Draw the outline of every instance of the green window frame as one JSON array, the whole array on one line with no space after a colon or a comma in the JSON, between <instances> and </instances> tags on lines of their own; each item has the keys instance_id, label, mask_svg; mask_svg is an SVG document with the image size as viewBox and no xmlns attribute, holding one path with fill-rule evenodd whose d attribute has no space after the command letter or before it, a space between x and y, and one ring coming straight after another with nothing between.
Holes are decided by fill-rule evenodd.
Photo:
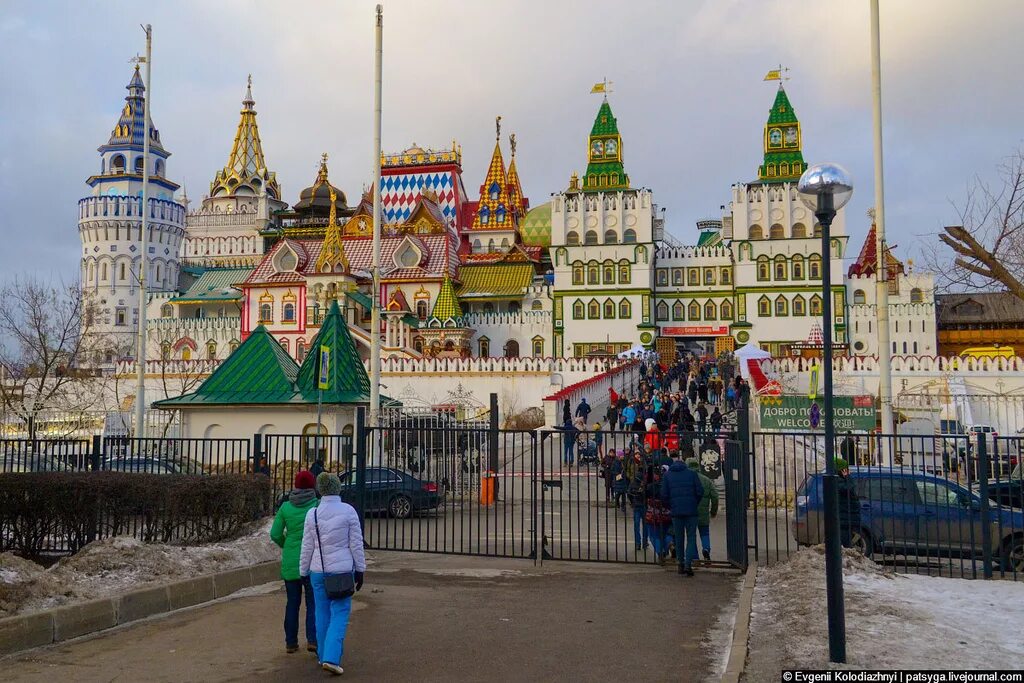
<instances>
[{"instance_id":1,"label":"green window frame","mask_svg":"<svg viewBox=\"0 0 1024 683\"><path fill-rule=\"evenodd\" d=\"M573 310L573 319L578 320L585 319L585 307L584 303L580 300L576 300L573 304L572 308Z\"/></svg>"},{"instance_id":2,"label":"green window frame","mask_svg":"<svg viewBox=\"0 0 1024 683\"><path fill-rule=\"evenodd\" d=\"M758 299L758 313L759 317L771 317L771 303L767 296L763 295Z\"/></svg>"},{"instance_id":3,"label":"green window frame","mask_svg":"<svg viewBox=\"0 0 1024 683\"><path fill-rule=\"evenodd\" d=\"M701 308L699 304L695 301L691 301L688 307L688 321L697 321L701 320Z\"/></svg>"},{"instance_id":4,"label":"green window frame","mask_svg":"<svg viewBox=\"0 0 1024 683\"><path fill-rule=\"evenodd\" d=\"M774 313L776 317L786 317L789 313L789 302L783 295L779 295L774 302Z\"/></svg>"},{"instance_id":5,"label":"green window frame","mask_svg":"<svg viewBox=\"0 0 1024 683\"><path fill-rule=\"evenodd\" d=\"M619 304L619 319L628 319L632 317L631 310L631 302L627 299L622 299Z\"/></svg>"}]
</instances>

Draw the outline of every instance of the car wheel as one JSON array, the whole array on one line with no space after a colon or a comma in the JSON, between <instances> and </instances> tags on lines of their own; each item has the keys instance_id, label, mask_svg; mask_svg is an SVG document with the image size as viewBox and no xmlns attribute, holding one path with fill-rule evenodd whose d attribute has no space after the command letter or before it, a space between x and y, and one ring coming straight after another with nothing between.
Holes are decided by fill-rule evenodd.
<instances>
[{"instance_id":1,"label":"car wheel","mask_svg":"<svg viewBox=\"0 0 1024 683\"><path fill-rule=\"evenodd\" d=\"M873 555L874 551L873 542L869 533L865 530L851 532L851 547L860 552L868 559L873 559Z\"/></svg>"},{"instance_id":2,"label":"car wheel","mask_svg":"<svg viewBox=\"0 0 1024 683\"><path fill-rule=\"evenodd\" d=\"M408 519L412 514L412 501L408 496L400 494L394 497L389 504L389 512L392 517L399 519Z\"/></svg>"},{"instance_id":3,"label":"car wheel","mask_svg":"<svg viewBox=\"0 0 1024 683\"><path fill-rule=\"evenodd\" d=\"M1001 552L1001 564L1003 571L1024 574L1024 536L1019 535L1003 540Z\"/></svg>"}]
</instances>

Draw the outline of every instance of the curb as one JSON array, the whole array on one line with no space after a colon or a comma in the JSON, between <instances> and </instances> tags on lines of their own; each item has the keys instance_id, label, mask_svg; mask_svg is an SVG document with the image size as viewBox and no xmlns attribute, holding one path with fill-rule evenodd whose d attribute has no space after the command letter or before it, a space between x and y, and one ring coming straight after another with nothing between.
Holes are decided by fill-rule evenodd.
<instances>
[{"instance_id":1,"label":"curb","mask_svg":"<svg viewBox=\"0 0 1024 683\"><path fill-rule=\"evenodd\" d=\"M57 643L104 630L149 617L212 601L243 589L280 580L280 561L272 561L255 565L218 572L168 584L139 589L112 597L68 605L48 610L0 619L0 657L25 650Z\"/></svg>"},{"instance_id":2,"label":"curb","mask_svg":"<svg viewBox=\"0 0 1024 683\"><path fill-rule=\"evenodd\" d=\"M724 683L738 683L744 670L747 658L750 620L757 568L755 564L751 564L747 570L737 603L736 616L733 631L733 636L726 668L721 680Z\"/></svg>"}]
</instances>

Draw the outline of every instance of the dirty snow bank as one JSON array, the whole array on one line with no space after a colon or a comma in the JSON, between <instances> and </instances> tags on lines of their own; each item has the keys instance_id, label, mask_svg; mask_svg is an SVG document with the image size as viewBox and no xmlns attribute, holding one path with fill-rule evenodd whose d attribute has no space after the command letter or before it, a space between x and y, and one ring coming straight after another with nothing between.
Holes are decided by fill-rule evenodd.
<instances>
[{"instance_id":1,"label":"dirty snow bank","mask_svg":"<svg viewBox=\"0 0 1024 683\"><path fill-rule=\"evenodd\" d=\"M77 554L62 559L50 568L45 568L9 553L0 554L0 617L45 609L65 604L114 595L155 583L168 583L218 571L279 559L281 550L269 539L270 519L252 524L247 533L234 540L195 546L177 546L145 543L130 537L118 537L97 541L86 546Z\"/></svg>"},{"instance_id":2,"label":"dirty snow bank","mask_svg":"<svg viewBox=\"0 0 1024 683\"><path fill-rule=\"evenodd\" d=\"M846 615L848 668L885 669L889 668L1016 669L1024 660L1024 642L1019 635L1019 626L1024 620L1024 584L1000 580L988 581L891 574L854 551L845 550L843 559ZM759 570L753 604L749 658L746 677L747 681L777 680L782 668L825 668L829 666L823 545L797 552L788 562Z\"/></svg>"}]
</instances>

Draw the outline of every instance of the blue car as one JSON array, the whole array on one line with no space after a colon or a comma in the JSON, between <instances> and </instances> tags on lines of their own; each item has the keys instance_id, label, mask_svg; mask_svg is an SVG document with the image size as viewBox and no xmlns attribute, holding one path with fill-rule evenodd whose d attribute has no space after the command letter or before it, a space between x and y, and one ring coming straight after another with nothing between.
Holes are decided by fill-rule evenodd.
<instances>
[{"instance_id":1,"label":"blue car","mask_svg":"<svg viewBox=\"0 0 1024 683\"><path fill-rule=\"evenodd\" d=\"M921 557L981 558L983 550L981 500L977 493L942 477L907 468L858 467L849 471L858 495L860 524L851 530L852 544L870 558L876 554ZM989 508L992 558L1007 572L1024 572L1024 511L992 502ZM792 529L796 541L802 545L812 545L824 542L823 477L820 473L809 475L798 491Z\"/></svg>"}]
</instances>

